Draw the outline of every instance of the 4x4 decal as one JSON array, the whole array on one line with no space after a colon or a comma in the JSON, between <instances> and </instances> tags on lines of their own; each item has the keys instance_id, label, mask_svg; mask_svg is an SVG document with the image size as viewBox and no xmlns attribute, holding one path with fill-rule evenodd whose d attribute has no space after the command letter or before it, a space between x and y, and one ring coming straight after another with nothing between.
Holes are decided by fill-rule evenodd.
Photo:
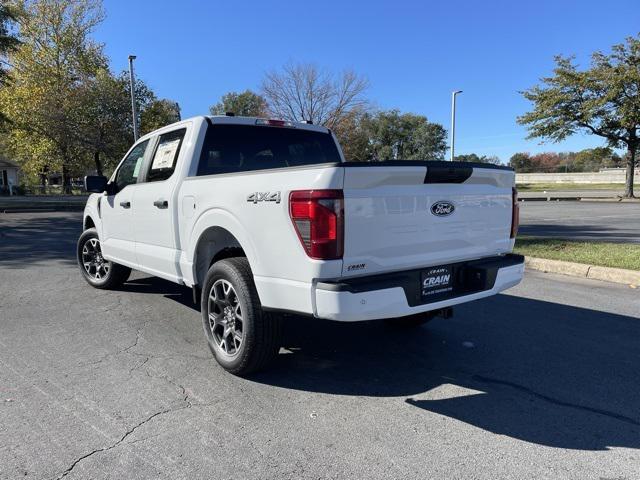
<instances>
[{"instance_id":1,"label":"4x4 decal","mask_svg":"<svg viewBox=\"0 0 640 480\"><path fill-rule=\"evenodd\" d=\"M281 195L280 190L276 192L257 192L250 194L247 198L247 202L250 202L256 204L259 202L270 202L281 203Z\"/></svg>"}]
</instances>

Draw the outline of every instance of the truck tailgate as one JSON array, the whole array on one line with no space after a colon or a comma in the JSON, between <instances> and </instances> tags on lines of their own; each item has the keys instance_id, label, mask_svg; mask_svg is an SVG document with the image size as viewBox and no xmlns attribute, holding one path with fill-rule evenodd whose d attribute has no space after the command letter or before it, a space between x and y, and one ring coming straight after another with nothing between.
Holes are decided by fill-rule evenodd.
<instances>
[{"instance_id":1,"label":"truck tailgate","mask_svg":"<svg viewBox=\"0 0 640 480\"><path fill-rule=\"evenodd\" d=\"M381 273L419 267L437 266L510 252L514 243L510 236L512 213L512 188L514 184L514 172L506 167L450 162L382 162L345 165L344 185L345 211L345 235L343 276Z\"/></svg>"}]
</instances>

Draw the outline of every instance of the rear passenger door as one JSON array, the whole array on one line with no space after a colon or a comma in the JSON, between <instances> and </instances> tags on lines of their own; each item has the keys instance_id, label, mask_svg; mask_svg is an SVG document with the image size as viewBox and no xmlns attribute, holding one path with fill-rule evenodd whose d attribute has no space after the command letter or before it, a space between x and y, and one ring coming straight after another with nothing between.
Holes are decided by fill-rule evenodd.
<instances>
[{"instance_id":1,"label":"rear passenger door","mask_svg":"<svg viewBox=\"0 0 640 480\"><path fill-rule=\"evenodd\" d=\"M136 255L140 269L160 277L175 281L179 279L178 263L179 259L179 252L176 247L176 231L175 224L178 211L174 194L178 180L176 170L181 149L187 129L184 127L159 135L147 162L143 179L136 187L133 205L133 223L136 245Z\"/></svg>"}]
</instances>

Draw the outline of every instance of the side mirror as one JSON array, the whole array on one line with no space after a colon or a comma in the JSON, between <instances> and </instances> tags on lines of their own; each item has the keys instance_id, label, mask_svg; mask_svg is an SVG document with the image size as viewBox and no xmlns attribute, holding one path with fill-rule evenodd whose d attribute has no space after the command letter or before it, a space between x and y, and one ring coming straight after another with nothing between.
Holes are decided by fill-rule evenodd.
<instances>
[{"instance_id":1,"label":"side mirror","mask_svg":"<svg viewBox=\"0 0 640 480\"><path fill-rule=\"evenodd\" d=\"M104 176L85 176L84 182L85 184L85 188L87 192L100 193L105 192L107 189L108 179Z\"/></svg>"}]
</instances>

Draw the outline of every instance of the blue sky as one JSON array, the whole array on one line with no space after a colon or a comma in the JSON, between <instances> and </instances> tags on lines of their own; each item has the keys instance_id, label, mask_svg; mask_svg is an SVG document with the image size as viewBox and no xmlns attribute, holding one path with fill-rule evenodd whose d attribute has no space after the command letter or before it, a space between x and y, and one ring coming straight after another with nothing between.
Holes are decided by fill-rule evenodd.
<instances>
[{"instance_id":1,"label":"blue sky","mask_svg":"<svg viewBox=\"0 0 640 480\"><path fill-rule=\"evenodd\" d=\"M562 143L540 145L538 140L526 141L526 131L515 123L516 116L526 111L529 105L518 93L551 72L555 54L574 54L580 64L587 64L591 51L605 49L640 31L640 11L637 0L439 1L396 0L392 1L308 1L272 0L268 1L142 0L104 0L107 19L95 32L96 40L105 43L114 71L126 69L128 53L137 54L136 71L161 97L178 100L184 117L208 113L208 107L230 90L259 89L263 73L291 61L312 62L336 72L350 67L370 80L369 98L380 108L394 108L423 115L450 128L450 92L456 88L465 91L458 98L456 137L456 152L498 156L505 162L516 150L533 152L577 150L604 144L598 137L578 135Z\"/></svg>"}]
</instances>

